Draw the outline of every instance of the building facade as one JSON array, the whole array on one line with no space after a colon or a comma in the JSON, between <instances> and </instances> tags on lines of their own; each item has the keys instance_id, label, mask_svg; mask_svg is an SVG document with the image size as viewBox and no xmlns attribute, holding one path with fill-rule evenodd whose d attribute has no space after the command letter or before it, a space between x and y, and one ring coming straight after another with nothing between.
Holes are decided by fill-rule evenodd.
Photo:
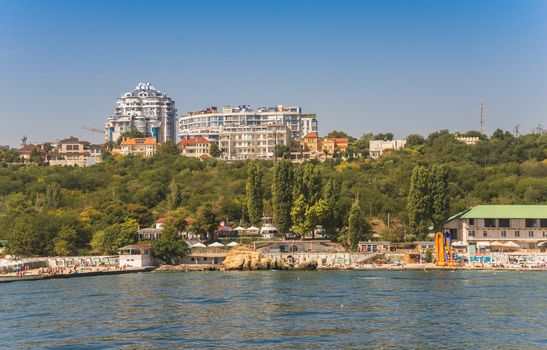
<instances>
[{"instance_id":1,"label":"building facade","mask_svg":"<svg viewBox=\"0 0 547 350\"><path fill-rule=\"evenodd\" d=\"M195 157L200 158L209 157L211 142L206 139L207 138L201 137L191 137L193 138L184 139L178 142L177 145L180 151L180 155L188 157Z\"/></svg>"},{"instance_id":2,"label":"building facade","mask_svg":"<svg viewBox=\"0 0 547 350\"><path fill-rule=\"evenodd\" d=\"M120 154L124 156L131 155L135 155L145 157L150 157L154 155L157 151L158 143L155 138L152 137L148 138L129 138L122 141L119 148L113 149L112 154Z\"/></svg>"},{"instance_id":3,"label":"building facade","mask_svg":"<svg viewBox=\"0 0 547 350\"><path fill-rule=\"evenodd\" d=\"M219 147L222 152L221 159L228 160L267 159L274 159L276 146L289 146L291 142L291 131L287 125L283 124L270 124L268 125L230 127L222 127L219 133Z\"/></svg>"},{"instance_id":4,"label":"building facade","mask_svg":"<svg viewBox=\"0 0 547 350\"><path fill-rule=\"evenodd\" d=\"M105 135L106 142L116 142L121 135L126 132L137 131L142 132L145 137L154 137L158 143L164 143L167 141L175 141L175 134L176 114L175 101L162 92L153 87L150 83L139 83L133 91L124 93L121 97L117 99L114 114L106 120Z\"/></svg>"},{"instance_id":5,"label":"building facade","mask_svg":"<svg viewBox=\"0 0 547 350\"><path fill-rule=\"evenodd\" d=\"M517 244L522 248L531 249L535 249L543 242L547 242L547 205L479 205L451 217L445 226L451 233L452 238L472 245L476 245L480 242L500 242L505 243L512 242Z\"/></svg>"},{"instance_id":6,"label":"building facade","mask_svg":"<svg viewBox=\"0 0 547 350\"><path fill-rule=\"evenodd\" d=\"M302 114L301 107L291 107L280 105L273 107L261 107L255 110L246 104L239 107L225 106L220 110L215 107L208 108L200 111L192 112L180 117L179 124L179 135L180 139L184 139L194 137L203 137L213 142L219 142L221 128L255 127L273 124L284 124L290 129L292 140L301 140L304 135L303 128L313 128L317 129L317 120L313 117L306 117L305 121Z\"/></svg>"},{"instance_id":7,"label":"building facade","mask_svg":"<svg viewBox=\"0 0 547 350\"><path fill-rule=\"evenodd\" d=\"M397 150L403 148L406 144L406 140L391 140L387 141L381 140L371 140L369 143L369 149L370 157L375 159L381 157L384 151L391 150Z\"/></svg>"},{"instance_id":8,"label":"building facade","mask_svg":"<svg viewBox=\"0 0 547 350\"><path fill-rule=\"evenodd\" d=\"M86 141L82 141L75 137L70 137L70 138L59 141L54 149L46 153L46 160L49 165L72 166L78 166L83 167L101 162L102 154L102 147L99 145L92 145Z\"/></svg>"}]
</instances>

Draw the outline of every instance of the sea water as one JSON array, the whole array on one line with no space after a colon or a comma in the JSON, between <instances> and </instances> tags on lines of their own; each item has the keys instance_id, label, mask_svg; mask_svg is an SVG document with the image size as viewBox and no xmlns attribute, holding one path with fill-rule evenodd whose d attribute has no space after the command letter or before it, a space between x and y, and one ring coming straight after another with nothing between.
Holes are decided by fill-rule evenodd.
<instances>
[{"instance_id":1,"label":"sea water","mask_svg":"<svg viewBox=\"0 0 547 350\"><path fill-rule=\"evenodd\" d=\"M142 273L0 284L0 348L21 349L72 349L227 348L250 349L296 348L313 349L404 349L547 349L547 272L437 271L323 271L302 272L266 271L261 272L228 272Z\"/></svg>"}]
</instances>

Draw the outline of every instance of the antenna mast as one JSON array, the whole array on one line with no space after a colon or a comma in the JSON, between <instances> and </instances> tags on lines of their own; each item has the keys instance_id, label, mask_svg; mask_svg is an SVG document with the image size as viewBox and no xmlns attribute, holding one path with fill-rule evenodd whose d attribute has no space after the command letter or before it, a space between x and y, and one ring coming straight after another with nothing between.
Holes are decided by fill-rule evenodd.
<instances>
[{"instance_id":1,"label":"antenna mast","mask_svg":"<svg viewBox=\"0 0 547 350\"><path fill-rule=\"evenodd\" d=\"M484 119L486 111L484 102L481 98L480 107L480 130L481 134L484 134L484 127L485 119Z\"/></svg>"}]
</instances>

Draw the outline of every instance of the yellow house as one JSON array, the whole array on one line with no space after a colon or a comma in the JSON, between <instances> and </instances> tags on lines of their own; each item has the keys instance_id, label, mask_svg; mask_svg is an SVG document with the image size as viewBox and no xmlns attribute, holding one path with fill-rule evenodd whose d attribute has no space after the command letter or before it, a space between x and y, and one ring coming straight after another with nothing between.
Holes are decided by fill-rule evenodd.
<instances>
[{"instance_id":1,"label":"yellow house","mask_svg":"<svg viewBox=\"0 0 547 350\"><path fill-rule=\"evenodd\" d=\"M310 151L313 151L317 152L321 151L322 145L321 139L316 132L310 132L304 136L304 145L303 143L304 148Z\"/></svg>"}]
</instances>

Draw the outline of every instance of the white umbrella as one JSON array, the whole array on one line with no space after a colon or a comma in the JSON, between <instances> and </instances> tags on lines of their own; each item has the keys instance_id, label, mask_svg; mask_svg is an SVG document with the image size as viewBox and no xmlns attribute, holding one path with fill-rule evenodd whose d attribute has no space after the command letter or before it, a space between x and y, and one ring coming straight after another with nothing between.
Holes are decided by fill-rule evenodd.
<instances>
[{"instance_id":1,"label":"white umbrella","mask_svg":"<svg viewBox=\"0 0 547 350\"><path fill-rule=\"evenodd\" d=\"M228 247L234 247L238 245L238 243L234 241L230 242L232 243L227 244Z\"/></svg>"},{"instance_id":2,"label":"white umbrella","mask_svg":"<svg viewBox=\"0 0 547 350\"><path fill-rule=\"evenodd\" d=\"M461 247L468 246L468 244L463 242L464 241L456 241L458 242L453 242L452 245L453 246L457 247Z\"/></svg>"},{"instance_id":3,"label":"white umbrella","mask_svg":"<svg viewBox=\"0 0 547 350\"><path fill-rule=\"evenodd\" d=\"M200 242L196 243L190 246L190 248L203 248L207 246L202 243L198 243Z\"/></svg>"},{"instance_id":4,"label":"white umbrella","mask_svg":"<svg viewBox=\"0 0 547 350\"><path fill-rule=\"evenodd\" d=\"M253 232L257 232L260 230L256 227L252 226L248 228L247 231Z\"/></svg>"},{"instance_id":5,"label":"white umbrella","mask_svg":"<svg viewBox=\"0 0 547 350\"><path fill-rule=\"evenodd\" d=\"M224 245L218 242L214 242L214 243L208 245L208 247L224 247Z\"/></svg>"},{"instance_id":6,"label":"white umbrella","mask_svg":"<svg viewBox=\"0 0 547 350\"><path fill-rule=\"evenodd\" d=\"M239 226L235 228L234 231L245 231L246 229L246 228Z\"/></svg>"}]
</instances>

